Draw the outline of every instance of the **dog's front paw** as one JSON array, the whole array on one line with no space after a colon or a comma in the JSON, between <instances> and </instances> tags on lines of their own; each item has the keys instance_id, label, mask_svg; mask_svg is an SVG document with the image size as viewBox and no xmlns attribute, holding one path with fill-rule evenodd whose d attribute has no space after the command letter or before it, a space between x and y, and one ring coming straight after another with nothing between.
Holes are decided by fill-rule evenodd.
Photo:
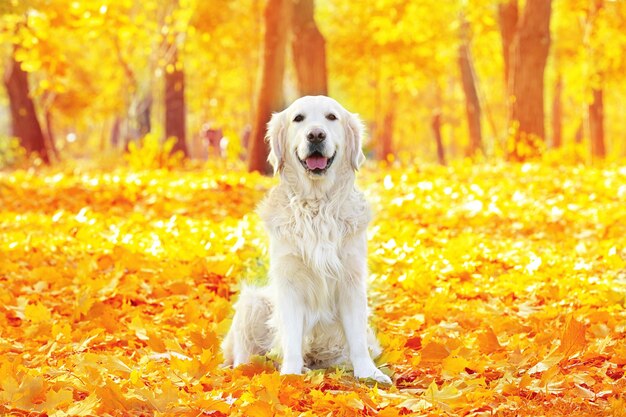
<instances>
[{"instance_id":1,"label":"dog's front paw","mask_svg":"<svg viewBox=\"0 0 626 417\"><path fill-rule=\"evenodd\" d=\"M354 369L354 376L359 379L368 379L366 378L372 379L381 384L391 385L392 381L389 376L386 375L381 371L375 367L368 368L362 369Z\"/></svg>"},{"instance_id":2,"label":"dog's front paw","mask_svg":"<svg viewBox=\"0 0 626 417\"><path fill-rule=\"evenodd\" d=\"M299 375L302 374L303 370L303 364L304 363L295 361L296 362L283 362L280 372L282 375L293 374Z\"/></svg>"}]
</instances>

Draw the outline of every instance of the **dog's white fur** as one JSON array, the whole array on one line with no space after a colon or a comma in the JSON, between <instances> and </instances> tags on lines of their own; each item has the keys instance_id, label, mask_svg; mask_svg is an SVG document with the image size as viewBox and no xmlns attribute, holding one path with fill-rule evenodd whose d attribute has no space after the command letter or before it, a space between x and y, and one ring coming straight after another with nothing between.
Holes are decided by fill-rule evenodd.
<instances>
[{"instance_id":1,"label":"dog's white fur","mask_svg":"<svg viewBox=\"0 0 626 417\"><path fill-rule=\"evenodd\" d=\"M267 135L271 148L269 160L281 181L260 204L259 211L270 237L270 260L269 283L265 288L246 287L242 289L231 328L222 345L226 363L234 366L248 362L252 354L264 354L274 348L282 357L281 374L301 374L304 368L322 368L351 362L356 378L371 378L384 383L391 383L390 378L377 369L370 355L379 356L380 349L367 323L366 266L366 230L370 217L369 207L362 193L354 187L355 172L365 158L361 150L362 124L356 115L349 112L334 100L324 96L307 96L297 100L285 110L272 116ZM313 129L321 129L327 134L323 144L323 156L335 156L332 163L322 175L306 170L304 163L310 149L307 135ZM304 121L293 121L297 115L304 116ZM337 120L329 119L331 113Z\"/></svg>"}]
</instances>

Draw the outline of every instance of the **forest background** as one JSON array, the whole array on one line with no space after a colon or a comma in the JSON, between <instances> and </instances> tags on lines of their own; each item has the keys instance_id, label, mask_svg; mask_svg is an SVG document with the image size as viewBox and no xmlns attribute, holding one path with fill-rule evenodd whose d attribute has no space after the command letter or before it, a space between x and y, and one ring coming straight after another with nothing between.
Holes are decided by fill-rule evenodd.
<instances>
[{"instance_id":1,"label":"forest background","mask_svg":"<svg viewBox=\"0 0 626 417\"><path fill-rule=\"evenodd\" d=\"M626 416L626 140L626 1L620 0L317 0L0 0L0 57L4 87L0 89L0 414L22 416L224 416L323 415L395 417L403 415L514 416ZM221 368L220 342L228 328L242 282L267 280L268 241L254 206L279 179L268 175L264 134L269 116L303 94L328 94L362 117L368 131L364 147L368 160L356 177L374 212L368 232L369 297L372 323L384 352L375 362L394 382L388 387L354 379L348 366L310 372L303 376L280 376L273 357L259 357L235 370Z\"/></svg>"},{"instance_id":2,"label":"forest background","mask_svg":"<svg viewBox=\"0 0 626 417\"><path fill-rule=\"evenodd\" d=\"M596 0L515 1L483 0L440 2L383 0L365 3L344 1L229 1L125 1L4 0L1 7L0 53L5 64L5 89L0 97L0 133L3 138L2 159L11 159L8 137L18 137L26 151L39 153L44 161L117 155L146 136L155 141L176 137L173 148L201 161L209 155L246 160L251 169L266 170L262 138L269 115L303 94L330 94L366 121L370 134L365 146L370 157L444 162L466 157L526 160L551 149L565 148L569 157L588 162L592 157L618 159L625 155L621 118L625 111L625 5L623 1Z\"/></svg>"}]
</instances>

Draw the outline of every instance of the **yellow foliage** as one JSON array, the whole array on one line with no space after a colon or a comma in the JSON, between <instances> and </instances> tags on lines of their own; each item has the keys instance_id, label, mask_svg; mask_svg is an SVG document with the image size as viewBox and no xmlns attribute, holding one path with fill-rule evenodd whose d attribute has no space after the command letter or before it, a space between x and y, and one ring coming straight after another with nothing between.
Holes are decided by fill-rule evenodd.
<instances>
[{"instance_id":1,"label":"yellow foliage","mask_svg":"<svg viewBox=\"0 0 626 417\"><path fill-rule=\"evenodd\" d=\"M138 142L130 142L128 146L128 152L125 156L126 161L133 170L139 170L165 168L170 169L182 166L184 156L181 152L172 153L172 150L177 140L175 137L169 138L162 143L157 136L152 134L147 134Z\"/></svg>"},{"instance_id":2,"label":"yellow foliage","mask_svg":"<svg viewBox=\"0 0 626 417\"><path fill-rule=\"evenodd\" d=\"M20 164L20 162L23 162L26 156L25 150L20 146L20 141L16 138L6 138L2 137L4 138L0 138L0 169L3 168L15 166Z\"/></svg>"},{"instance_id":3,"label":"yellow foliage","mask_svg":"<svg viewBox=\"0 0 626 417\"><path fill-rule=\"evenodd\" d=\"M370 297L374 325L385 352L378 362L395 379L392 387L378 387L356 380L343 368L311 372L304 376L279 376L272 358L255 357L253 362L233 370L221 368L220 342L227 328L241 280L265 280L268 242L253 208L276 179L213 167L202 170L163 170L176 165L167 158L170 149L148 136L140 148L130 149L129 167L112 170L28 170L0 174L0 414L65 416L114 415L344 415L348 416L451 415L623 415L625 381L626 283L626 170L622 167L579 167L544 163L402 167L396 162L384 170L371 166L359 172L359 180L374 208L375 217L369 233Z\"/></svg>"}]
</instances>

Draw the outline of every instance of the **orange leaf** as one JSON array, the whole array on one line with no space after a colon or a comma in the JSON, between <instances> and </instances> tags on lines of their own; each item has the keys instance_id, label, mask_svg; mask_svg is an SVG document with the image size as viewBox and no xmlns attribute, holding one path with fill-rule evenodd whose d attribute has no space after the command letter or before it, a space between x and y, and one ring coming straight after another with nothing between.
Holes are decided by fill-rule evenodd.
<instances>
[{"instance_id":1,"label":"orange leaf","mask_svg":"<svg viewBox=\"0 0 626 417\"><path fill-rule=\"evenodd\" d=\"M275 415L272 405L265 401L255 401L250 404L241 407L241 409L245 415L263 417L271 417Z\"/></svg>"},{"instance_id":2,"label":"orange leaf","mask_svg":"<svg viewBox=\"0 0 626 417\"><path fill-rule=\"evenodd\" d=\"M561 344L558 350L560 352L566 357L570 357L582 351L586 345L585 330L585 326L574 318L570 316L567 321L561 340Z\"/></svg>"},{"instance_id":3,"label":"orange leaf","mask_svg":"<svg viewBox=\"0 0 626 417\"><path fill-rule=\"evenodd\" d=\"M448 349L442 344L434 342L430 342L423 348L421 352L422 362L426 362L437 363L448 357L449 353Z\"/></svg>"},{"instance_id":4,"label":"orange leaf","mask_svg":"<svg viewBox=\"0 0 626 417\"><path fill-rule=\"evenodd\" d=\"M480 352L489 354L502 349L502 347L499 343L497 336L491 327L489 327L477 335L477 339L479 346Z\"/></svg>"}]
</instances>

